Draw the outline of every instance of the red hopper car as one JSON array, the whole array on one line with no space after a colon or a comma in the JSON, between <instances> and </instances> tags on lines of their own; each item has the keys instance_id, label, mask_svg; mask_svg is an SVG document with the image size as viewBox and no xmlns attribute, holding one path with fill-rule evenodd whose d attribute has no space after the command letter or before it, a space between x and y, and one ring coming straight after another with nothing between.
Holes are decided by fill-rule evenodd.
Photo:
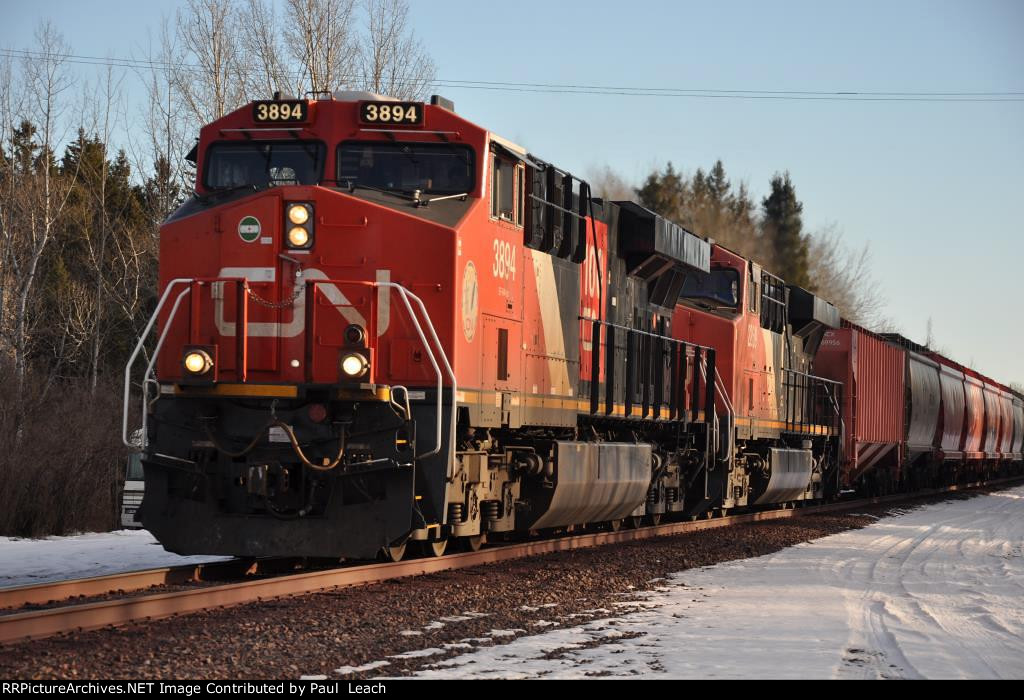
<instances>
[{"instance_id":1,"label":"red hopper car","mask_svg":"<svg viewBox=\"0 0 1024 700\"><path fill-rule=\"evenodd\" d=\"M862 488L875 493L937 485L968 477L981 478L1004 466L1019 466L1021 459L1020 440L1024 439L1024 417L1019 398L1002 386L968 368L896 334L877 334L845 321L840 329L828 331L816 357L816 369L821 375L843 382L847 390L842 414L846 433L842 482L846 488Z\"/></svg>"}]
</instances>

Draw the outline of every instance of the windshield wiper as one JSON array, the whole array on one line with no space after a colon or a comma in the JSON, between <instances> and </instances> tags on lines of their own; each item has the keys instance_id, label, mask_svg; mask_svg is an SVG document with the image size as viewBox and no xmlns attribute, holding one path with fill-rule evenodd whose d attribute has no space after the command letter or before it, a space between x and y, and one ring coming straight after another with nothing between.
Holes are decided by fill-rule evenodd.
<instances>
[{"instance_id":1,"label":"windshield wiper","mask_svg":"<svg viewBox=\"0 0 1024 700\"><path fill-rule=\"evenodd\" d=\"M254 193L260 190L260 186L254 183L246 183L248 184L239 185L227 188L220 188L214 189L207 194L203 195L194 190L193 195L202 202L207 203L212 199L221 197L229 194L247 189L251 189Z\"/></svg>"},{"instance_id":2,"label":"windshield wiper","mask_svg":"<svg viewBox=\"0 0 1024 700\"><path fill-rule=\"evenodd\" d=\"M416 200L418 207L426 206L433 202L436 202L454 199L461 199L463 202L469 195L468 191L463 193L460 193L435 197L428 199L422 199Z\"/></svg>"},{"instance_id":3,"label":"windshield wiper","mask_svg":"<svg viewBox=\"0 0 1024 700\"><path fill-rule=\"evenodd\" d=\"M356 189L364 189L397 196L414 202L419 201L416 197L410 195L401 190L384 188L366 184L357 183L354 178L348 182L347 188L351 193Z\"/></svg>"},{"instance_id":4,"label":"windshield wiper","mask_svg":"<svg viewBox=\"0 0 1024 700\"><path fill-rule=\"evenodd\" d=\"M464 147L458 147L446 141L444 145L446 148L447 152L453 155L461 161L467 167L471 165L469 158L467 155L467 149Z\"/></svg>"}]
</instances>

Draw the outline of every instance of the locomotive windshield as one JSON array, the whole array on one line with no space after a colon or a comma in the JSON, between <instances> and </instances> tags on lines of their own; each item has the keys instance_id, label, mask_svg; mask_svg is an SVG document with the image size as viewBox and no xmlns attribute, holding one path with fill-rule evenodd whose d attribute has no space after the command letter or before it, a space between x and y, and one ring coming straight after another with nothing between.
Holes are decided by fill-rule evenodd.
<instances>
[{"instance_id":1,"label":"locomotive windshield","mask_svg":"<svg viewBox=\"0 0 1024 700\"><path fill-rule=\"evenodd\" d=\"M737 308L739 301L739 279L737 271L733 269L714 269L708 274L697 273L686 275L680 295L680 300L687 299L710 305L715 308Z\"/></svg>"},{"instance_id":2,"label":"locomotive windshield","mask_svg":"<svg viewBox=\"0 0 1024 700\"><path fill-rule=\"evenodd\" d=\"M346 142L338 148L338 183L345 186L362 186L408 193L418 190L422 193L442 195L468 193L474 189L474 153L470 147L437 143Z\"/></svg>"},{"instance_id":3,"label":"locomotive windshield","mask_svg":"<svg viewBox=\"0 0 1024 700\"><path fill-rule=\"evenodd\" d=\"M235 188L250 185L259 187L281 185L306 185L319 183L322 175L325 148L323 144L315 142L274 141L270 142L223 142L213 144L209 149L206 162L206 187L213 189Z\"/></svg>"}]
</instances>

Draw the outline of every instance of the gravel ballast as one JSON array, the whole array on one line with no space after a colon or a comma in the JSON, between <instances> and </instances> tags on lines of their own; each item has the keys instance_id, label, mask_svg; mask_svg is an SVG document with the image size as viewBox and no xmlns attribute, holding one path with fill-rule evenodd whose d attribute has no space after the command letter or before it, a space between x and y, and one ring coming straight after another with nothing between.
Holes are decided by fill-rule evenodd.
<instances>
[{"instance_id":1,"label":"gravel ballast","mask_svg":"<svg viewBox=\"0 0 1024 700\"><path fill-rule=\"evenodd\" d=\"M144 678L149 679L259 679L322 676L333 679L403 675L481 645L499 644L558 625L573 625L624 611L623 603L670 573L771 553L783 548L874 522L885 510L879 507L854 514L820 515L721 528L630 543L536 556L519 560L335 590L9 646L0 655L0 677L14 679Z\"/></svg>"}]
</instances>

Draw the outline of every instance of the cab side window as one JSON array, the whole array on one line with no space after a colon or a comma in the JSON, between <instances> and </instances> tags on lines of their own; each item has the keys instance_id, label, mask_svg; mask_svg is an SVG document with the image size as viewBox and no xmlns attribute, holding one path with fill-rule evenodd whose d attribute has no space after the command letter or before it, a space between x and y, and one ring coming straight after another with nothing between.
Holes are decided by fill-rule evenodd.
<instances>
[{"instance_id":1,"label":"cab side window","mask_svg":"<svg viewBox=\"0 0 1024 700\"><path fill-rule=\"evenodd\" d=\"M502 158L494 154L492 161L491 204L491 217L509 222L521 227L523 223L524 179L524 169L522 165Z\"/></svg>"}]
</instances>

